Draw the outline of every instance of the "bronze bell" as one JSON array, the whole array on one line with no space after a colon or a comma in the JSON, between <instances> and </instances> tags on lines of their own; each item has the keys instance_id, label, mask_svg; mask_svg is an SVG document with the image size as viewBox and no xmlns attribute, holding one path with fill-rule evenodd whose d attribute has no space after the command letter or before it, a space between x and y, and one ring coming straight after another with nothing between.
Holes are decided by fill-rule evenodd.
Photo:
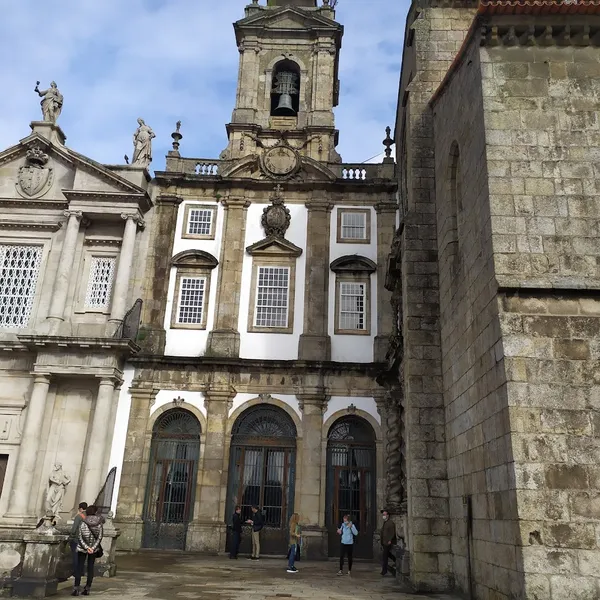
<instances>
[{"instance_id":1,"label":"bronze bell","mask_svg":"<svg viewBox=\"0 0 600 600\"><path fill-rule=\"evenodd\" d=\"M279 103L273 114L279 116L296 116L296 112L293 107L292 98L290 94L286 93L282 93L280 96Z\"/></svg>"}]
</instances>

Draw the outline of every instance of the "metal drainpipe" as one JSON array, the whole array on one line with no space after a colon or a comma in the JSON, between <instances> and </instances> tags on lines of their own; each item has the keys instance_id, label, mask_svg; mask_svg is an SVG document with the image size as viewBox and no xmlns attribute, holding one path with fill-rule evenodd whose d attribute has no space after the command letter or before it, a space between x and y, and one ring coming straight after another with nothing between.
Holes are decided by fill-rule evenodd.
<instances>
[{"instance_id":1,"label":"metal drainpipe","mask_svg":"<svg viewBox=\"0 0 600 600\"><path fill-rule=\"evenodd\" d=\"M469 597L471 600L474 598L473 587L471 551L471 547L473 539L473 521L472 500L472 496L463 496L463 503L466 509L467 540L467 567L468 589Z\"/></svg>"}]
</instances>

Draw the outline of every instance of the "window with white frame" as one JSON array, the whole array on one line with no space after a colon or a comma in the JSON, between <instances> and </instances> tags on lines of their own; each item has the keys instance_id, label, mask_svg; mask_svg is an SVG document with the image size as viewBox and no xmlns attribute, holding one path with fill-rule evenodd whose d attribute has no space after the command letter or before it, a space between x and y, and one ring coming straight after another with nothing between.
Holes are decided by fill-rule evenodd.
<instances>
[{"instance_id":1,"label":"window with white frame","mask_svg":"<svg viewBox=\"0 0 600 600\"><path fill-rule=\"evenodd\" d=\"M209 239L214 237L214 222L215 208L210 206L192 205L186 206L184 232L183 237L197 239Z\"/></svg>"},{"instance_id":2,"label":"window with white frame","mask_svg":"<svg viewBox=\"0 0 600 600\"><path fill-rule=\"evenodd\" d=\"M0 326L22 328L28 325L34 302L42 255L42 247L38 245L22 245L0 244Z\"/></svg>"},{"instance_id":3,"label":"window with white frame","mask_svg":"<svg viewBox=\"0 0 600 600\"><path fill-rule=\"evenodd\" d=\"M207 277L193 277L181 276L179 283L179 293L176 323L180 325L202 325L204 321L204 307L207 284Z\"/></svg>"},{"instance_id":4,"label":"window with white frame","mask_svg":"<svg viewBox=\"0 0 600 600\"><path fill-rule=\"evenodd\" d=\"M339 287L339 329L344 330L363 331L367 329L366 320L366 284L362 283L341 281Z\"/></svg>"},{"instance_id":5,"label":"window with white frame","mask_svg":"<svg viewBox=\"0 0 600 600\"><path fill-rule=\"evenodd\" d=\"M258 271L258 279L256 289L256 304L254 318L254 327L279 328L288 328L290 268L277 266L259 266Z\"/></svg>"},{"instance_id":6,"label":"window with white frame","mask_svg":"<svg viewBox=\"0 0 600 600\"><path fill-rule=\"evenodd\" d=\"M87 290L86 289L85 308L98 310L107 309L110 305L113 284L116 265L116 257L112 256L93 256L91 260Z\"/></svg>"},{"instance_id":7,"label":"window with white frame","mask_svg":"<svg viewBox=\"0 0 600 600\"><path fill-rule=\"evenodd\" d=\"M369 241L369 233L370 221L369 217L370 213L366 210L340 210L338 222L338 241L343 242L355 242L364 243Z\"/></svg>"}]
</instances>

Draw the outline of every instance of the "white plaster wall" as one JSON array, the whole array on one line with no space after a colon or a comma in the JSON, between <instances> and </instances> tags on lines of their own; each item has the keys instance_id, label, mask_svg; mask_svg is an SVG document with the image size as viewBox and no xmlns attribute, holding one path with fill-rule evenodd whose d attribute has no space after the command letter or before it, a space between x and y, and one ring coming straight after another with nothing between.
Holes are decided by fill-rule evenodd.
<instances>
[{"instance_id":1,"label":"white plaster wall","mask_svg":"<svg viewBox=\"0 0 600 600\"><path fill-rule=\"evenodd\" d=\"M165 354L173 356L200 356L205 353L208 339L208 334L213 328L214 323L218 281L220 265L211 272L210 288L207 308L207 326L205 330L175 329L171 329L172 312L175 301L174 295L176 278L176 268L171 268L164 326L166 331L166 341ZM182 238L184 223L185 207L190 204L213 204L209 199L186 200L179 206L173 252L173 256L185 250L200 250L210 253L220 261L220 255L222 244L224 208L218 203L215 227L215 240L195 240Z\"/></svg>"},{"instance_id":2,"label":"white plaster wall","mask_svg":"<svg viewBox=\"0 0 600 600\"><path fill-rule=\"evenodd\" d=\"M109 470L116 466L117 469L112 504L112 510L116 513L125 448L126 439L131 405L131 396L129 392L133 379L135 370L133 366L126 366L124 370L123 379L123 383L120 391L115 420L115 426L110 453L109 466Z\"/></svg>"},{"instance_id":3,"label":"white plaster wall","mask_svg":"<svg viewBox=\"0 0 600 600\"><path fill-rule=\"evenodd\" d=\"M344 397L332 396L329 401L325 412L323 416L323 422L325 422L334 414L340 411L345 411L352 404L358 409L363 411L370 415L381 426L381 418L377 410L377 406L373 397Z\"/></svg>"},{"instance_id":4,"label":"white plaster wall","mask_svg":"<svg viewBox=\"0 0 600 600\"><path fill-rule=\"evenodd\" d=\"M273 398L277 399L291 407L301 419L302 415L296 395L282 395L278 394L273 396ZM257 394L239 393L234 398L231 409L229 411L229 417L239 408L244 404L251 400L256 398Z\"/></svg>"},{"instance_id":5,"label":"white plaster wall","mask_svg":"<svg viewBox=\"0 0 600 600\"><path fill-rule=\"evenodd\" d=\"M368 363L373 361L373 349L374 339L377 334L377 278L376 274L371 275L370 296L371 311L370 316L371 327L369 336L351 335L340 335L334 334L335 327L336 281L335 273L330 270L328 327L331 338L331 357L333 361ZM345 206L341 205L334 208L331 213L330 242L330 263L343 256L357 254L370 259L377 263L377 215L374 209L370 208L371 214L370 223L371 227L370 244L359 244L337 243L337 234L338 211L345 209L356 209L356 206Z\"/></svg>"},{"instance_id":6,"label":"white plaster wall","mask_svg":"<svg viewBox=\"0 0 600 600\"><path fill-rule=\"evenodd\" d=\"M158 391L154 405L151 408L151 414L152 414L165 405L172 404L174 399L178 398L182 398L184 402L181 408L185 409L186 405L196 407L206 419L207 414L207 410L205 406L204 394L200 392L165 390Z\"/></svg>"},{"instance_id":7,"label":"white plaster wall","mask_svg":"<svg viewBox=\"0 0 600 600\"><path fill-rule=\"evenodd\" d=\"M252 257L246 253L243 262L240 304L239 329L241 335L240 346L240 358L246 358L292 360L297 359L299 338L303 330L304 314L304 297L307 233L307 208L302 205L288 205L291 215L291 222L290 227L286 233L286 239L302 249L303 253L296 262L295 298L294 317L294 329L292 334L258 333L247 332L250 302L255 302L255 298L250 298L252 271ZM245 245L247 247L263 239L265 235L260 223L262 214L266 204L253 204L248 208Z\"/></svg>"}]
</instances>

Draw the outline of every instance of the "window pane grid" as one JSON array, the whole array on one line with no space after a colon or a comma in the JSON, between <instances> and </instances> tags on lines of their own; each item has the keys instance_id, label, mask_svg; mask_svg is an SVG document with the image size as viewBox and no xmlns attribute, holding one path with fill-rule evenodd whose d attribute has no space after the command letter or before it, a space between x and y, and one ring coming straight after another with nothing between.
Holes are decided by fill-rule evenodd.
<instances>
[{"instance_id":1,"label":"window pane grid","mask_svg":"<svg viewBox=\"0 0 600 600\"><path fill-rule=\"evenodd\" d=\"M209 236L211 233L213 209L191 209L189 212L187 233L191 235L196 235Z\"/></svg>"},{"instance_id":2,"label":"window pane grid","mask_svg":"<svg viewBox=\"0 0 600 600\"><path fill-rule=\"evenodd\" d=\"M342 330L366 330L365 307L365 283L358 283L340 282L340 318L339 328Z\"/></svg>"},{"instance_id":3,"label":"window pane grid","mask_svg":"<svg viewBox=\"0 0 600 600\"><path fill-rule=\"evenodd\" d=\"M116 261L116 257L93 257L91 264L85 303L85 307L95 309L107 308L110 304Z\"/></svg>"},{"instance_id":4,"label":"window pane grid","mask_svg":"<svg viewBox=\"0 0 600 600\"><path fill-rule=\"evenodd\" d=\"M28 325L34 301L42 254L42 246L12 245L0 245L0 326L24 328Z\"/></svg>"},{"instance_id":5,"label":"window pane grid","mask_svg":"<svg viewBox=\"0 0 600 600\"><path fill-rule=\"evenodd\" d=\"M204 300L206 285L206 278L200 278L182 277L180 281L180 287L179 306L177 319L177 323L182 324L202 324L203 316Z\"/></svg>"},{"instance_id":6,"label":"window pane grid","mask_svg":"<svg viewBox=\"0 0 600 600\"><path fill-rule=\"evenodd\" d=\"M342 232L342 238L347 239L363 240L367 238L366 231L366 214L362 212L342 212L341 218Z\"/></svg>"},{"instance_id":7,"label":"window pane grid","mask_svg":"<svg viewBox=\"0 0 600 600\"><path fill-rule=\"evenodd\" d=\"M287 328L288 322L289 273L290 269L286 267L259 267L258 276L256 309L255 314L255 326L260 327L268 327Z\"/></svg>"}]
</instances>

